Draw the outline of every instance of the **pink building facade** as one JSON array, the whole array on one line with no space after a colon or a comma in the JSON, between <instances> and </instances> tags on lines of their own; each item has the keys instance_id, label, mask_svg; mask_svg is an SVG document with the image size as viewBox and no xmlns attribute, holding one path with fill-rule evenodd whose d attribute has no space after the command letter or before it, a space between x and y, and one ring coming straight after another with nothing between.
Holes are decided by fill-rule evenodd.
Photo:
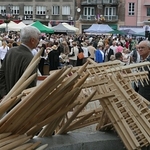
<instances>
[{"instance_id":1,"label":"pink building facade","mask_svg":"<svg viewBox=\"0 0 150 150\"><path fill-rule=\"evenodd\" d=\"M139 26L150 25L150 0L126 0L124 1L125 5L125 17L124 26Z\"/></svg>"}]
</instances>

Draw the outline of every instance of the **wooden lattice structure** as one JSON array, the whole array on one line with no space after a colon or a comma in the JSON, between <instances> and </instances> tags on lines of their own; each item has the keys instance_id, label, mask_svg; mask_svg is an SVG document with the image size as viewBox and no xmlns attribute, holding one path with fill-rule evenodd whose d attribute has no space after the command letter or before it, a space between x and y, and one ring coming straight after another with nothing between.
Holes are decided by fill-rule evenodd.
<instances>
[{"instance_id":1,"label":"wooden lattice structure","mask_svg":"<svg viewBox=\"0 0 150 150\"><path fill-rule=\"evenodd\" d=\"M43 150L49 145L47 144L40 146L41 142L36 142L34 143L30 141L31 137L32 136L20 135L17 134L11 135L11 133L2 133L4 134L0 134L0 149L3 150L7 150L11 149L16 150L32 150L37 148Z\"/></svg>"},{"instance_id":2,"label":"wooden lattice structure","mask_svg":"<svg viewBox=\"0 0 150 150\"><path fill-rule=\"evenodd\" d=\"M112 77L111 84L108 84L107 88L102 86L104 93L101 95L105 96L100 100L103 108L109 117L110 120L113 125L123 141L127 148L128 149L140 149L141 147L148 146L150 142L150 114L149 107L150 103L149 103L143 98L136 93L131 86L125 79L120 76L117 79L113 78ZM108 97L106 99L105 95L109 90L115 92L114 96ZM115 89L116 91L113 90Z\"/></svg>"},{"instance_id":3,"label":"wooden lattice structure","mask_svg":"<svg viewBox=\"0 0 150 150\"><path fill-rule=\"evenodd\" d=\"M147 76L148 72L144 71L144 66L149 67L150 63L146 62L127 66L121 66L119 61L98 64L89 59L87 63L81 67L70 68L66 67L51 73L39 86L30 89L24 90L36 76L36 74L28 78L38 60L38 56L30 65L23 77L10 92L1 103L2 109L0 109L0 116L8 110L15 104L15 105L5 116L1 118L0 129L0 134L11 132L11 135L25 135L33 137L36 135L42 137L47 136L51 136L54 134L62 134L67 132L94 124L97 124L97 130L106 130L115 129L124 143L127 149L139 149L150 144L150 137L149 133L150 127L150 117L149 102L133 90L130 82L135 82L136 84L140 81L142 85L145 80L149 84L149 80ZM94 103L96 107L87 109L90 103ZM138 70L142 67L142 72Z\"/></svg>"}]
</instances>

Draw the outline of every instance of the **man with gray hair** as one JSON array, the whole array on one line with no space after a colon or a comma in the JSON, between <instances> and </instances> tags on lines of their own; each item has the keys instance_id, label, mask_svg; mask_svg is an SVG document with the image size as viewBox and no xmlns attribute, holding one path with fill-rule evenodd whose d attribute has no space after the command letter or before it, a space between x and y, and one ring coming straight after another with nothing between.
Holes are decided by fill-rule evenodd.
<instances>
[{"instance_id":1,"label":"man with gray hair","mask_svg":"<svg viewBox=\"0 0 150 150\"><path fill-rule=\"evenodd\" d=\"M141 58L141 62L150 61L150 42L146 40L145 41L141 41L138 46L138 51ZM139 85L139 88L138 93L142 96L149 101L150 101L150 81L149 82L149 84L146 83L146 81L144 81L144 85L143 87L140 83ZM148 74L149 80L150 80L150 69L149 71L148 67L144 67L145 71L148 71L149 72Z\"/></svg>"},{"instance_id":2,"label":"man with gray hair","mask_svg":"<svg viewBox=\"0 0 150 150\"><path fill-rule=\"evenodd\" d=\"M31 50L37 47L41 33L40 32L38 29L32 26L28 26L21 29L20 36L21 43L19 46L13 47L9 50L5 57L3 61L3 63L0 69L0 99L2 99L12 88L22 75L28 66L31 61L33 57ZM31 87L36 86L36 78L29 86L28 88ZM36 67L35 69L33 72L33 73L37 72L37 71Z\"/></svg>"}]
</instances>

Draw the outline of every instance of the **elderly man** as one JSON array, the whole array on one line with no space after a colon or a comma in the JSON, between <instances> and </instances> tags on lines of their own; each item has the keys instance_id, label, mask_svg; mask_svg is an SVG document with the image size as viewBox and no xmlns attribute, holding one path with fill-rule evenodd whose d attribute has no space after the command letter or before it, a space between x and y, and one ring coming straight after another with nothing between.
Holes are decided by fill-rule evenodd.
<instances>
[{"instance_id":1,"label":"elderly man","mask_svg":"<svg viewBox=\"0 0 150 150\"><path fill-rule=\"evenodd\" d=\"M39 42L40 35L41 35L40 31L36 28L32 26L27 26L21 30L20 37L21 41L21 45L11 48L7 53L3 61L2 67L0 69L0 99L4 97L12 88L16 83L22 75L28 66L31 61L33 57L32 53L32 49L36 48ZM28 86L31 87L32 87L36 85L36 79ZM37 69L35 69L33 73L37 72Z\"/></svg>"},{"instance_id":2,"label":"elderly man","mask_svg":"<svg viewBox=\"0 0 150 150\"><path fill-rule=\"evenodd\" d=\"M138 50L141 58L141 62L150 61L150 42L148 41L142 41L139 43ZM144 82L144 86L143 87L140 83L139 86L139 91L138 91L141 96L142 96L149 101L150 101L150 82L149 80L149 84L146 84L146 82ZM146 66L145 69L145 70L149 72L148 76L150 80L150 78L150 72Z\"/></svg>"}]
</instances>

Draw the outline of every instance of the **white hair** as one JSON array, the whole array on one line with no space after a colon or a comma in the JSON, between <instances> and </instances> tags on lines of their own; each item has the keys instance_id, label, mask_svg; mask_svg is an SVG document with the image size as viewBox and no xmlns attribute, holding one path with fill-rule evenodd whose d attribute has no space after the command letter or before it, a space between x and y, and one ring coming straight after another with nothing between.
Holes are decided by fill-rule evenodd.
<instances>
[{"instance_id":1,"label":"white hair","mask_svg":"<svg viewBox=\"0 0 150 150\"><path fill-rule=\"evenodd\" d=\"M22 43L25 43L29 41L31 37L32 38L38 38L39 37L41 33L40 32L36 27L32 26L27 26L23 28L22 27L20 34L20 39Z\"/></svg>"}]
</instances>

